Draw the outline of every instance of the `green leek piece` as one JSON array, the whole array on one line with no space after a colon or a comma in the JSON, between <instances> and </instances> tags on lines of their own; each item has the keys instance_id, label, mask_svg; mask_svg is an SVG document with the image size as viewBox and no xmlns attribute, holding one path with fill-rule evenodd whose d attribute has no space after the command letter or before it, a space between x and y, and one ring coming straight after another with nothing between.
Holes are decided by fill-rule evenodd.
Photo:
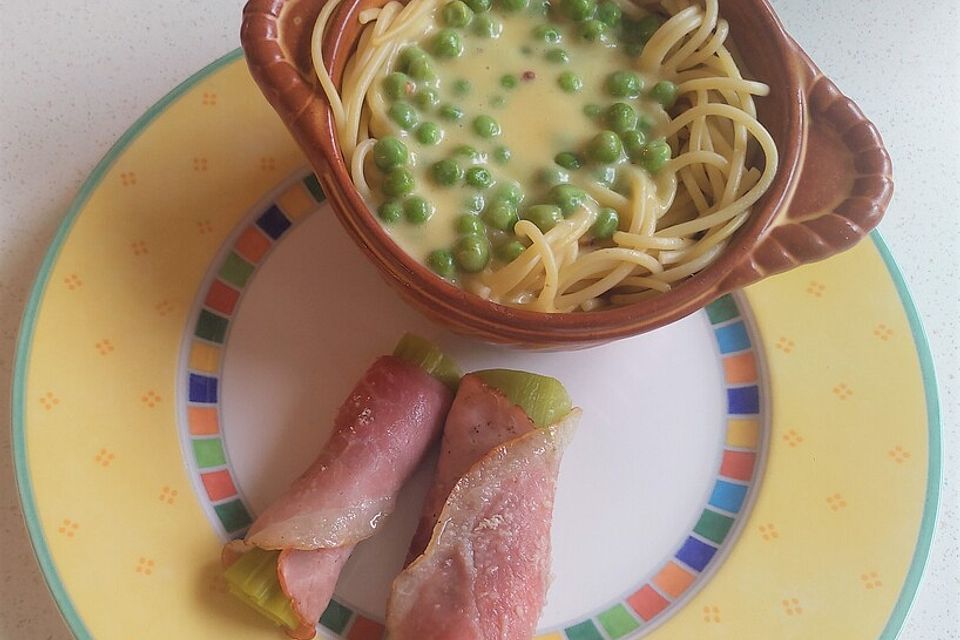
<instances>
[{"instance_id":1,"label":"green leek piece","mask_svg":"<svg viewBox=\"0 0 960 640\"><path fill-rule=\"evenodd\" d=\"M230 593L275 623L292 630L300 626L300 622L293 611L290 600L282 591L277 574L277 561L280 551L255 548L243 555L227 568L224 574Z\"/></svg>"},{"instance_id":2,"label":"green leek piece","mask_svg":"<svg viewBox=\"0 0 960 640\"><path fill-rule=\"evenodd\" d=\"M556 378L521 371L502 369L494 369L475 372L488 385L497 389L515 404L521 407L538 428L543 428L552 425L569 413L572 408L572 401L563 385Z\"/></svg>"},{"instance_id":3,"label":"green leek piece","mask_svg":"<svg viewBox=\"0 0 960 640\"><path fill-rule=\"evenodd\" d=\"M409 333L405 333L396 346L393 355L422 368L426 372L452 389L456 389L462 376L461 372L456 363L431 342L419 336Z\"/></svg>"}]
</instances>

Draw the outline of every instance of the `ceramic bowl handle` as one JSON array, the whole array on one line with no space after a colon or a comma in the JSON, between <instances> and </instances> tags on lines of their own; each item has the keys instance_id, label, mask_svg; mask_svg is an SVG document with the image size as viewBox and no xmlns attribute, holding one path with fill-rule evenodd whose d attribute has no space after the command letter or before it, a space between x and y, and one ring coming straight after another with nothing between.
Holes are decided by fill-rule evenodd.
<instances>
[{"instance_id":1,"label":"ceramic bowl handle","mask_svg":"<svg viewBox=\"0 0 960 640\"><path fill-rule=\"evenodd\" d=\"M794 193L759 243L722 282L721 291L728 291L745 286L762 278L807 263L824 259L851 247L877 225L891 199L893 188L891 160L875 127L852 101L843 95L797 46L801 83L801 99L804 104L805 128L805 152L801 158Z\"/></svg>"},{"instance_id":2,"label":"ceramic bowl handle","mask_svg":"<svg viewBox=\"0 0 960 640\"><path fill-rule=\"evenodd\" d=\"M241 30L241 42L251 74L267 99L291 131L297 131L300 123L306 120L327 123L332 132L331 114L313 69L311 49L312 26L327 0L249 0L244 8ZM323 184L330 180L329 164L323 145L306 145L300 144Z\"/></svg>"}]
</instances>

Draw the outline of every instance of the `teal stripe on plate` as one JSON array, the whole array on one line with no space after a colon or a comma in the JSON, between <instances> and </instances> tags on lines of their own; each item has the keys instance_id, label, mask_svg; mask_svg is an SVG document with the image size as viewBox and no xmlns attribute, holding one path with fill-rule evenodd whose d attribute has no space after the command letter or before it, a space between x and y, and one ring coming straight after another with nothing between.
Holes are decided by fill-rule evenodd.
<instances>
[{"instance_id":1,"label":"teal stripe on plate","mask_svg":"<svg viewBox=\"0 0 960 640\"><path fill-rule=\"evenodd\" d=\"M252 522L252 518L240 499L236 499L228 502L213 506L217 516L224 528L228 532L235 532L248 527Z\"/></svg>"},{"instance_id":2,"label":"teal stripe on plate","mask_svg":"<svg viewBox=\"0 0 960 640\"><path fill-rule=\"evenodd\" d=\"M228 319L213 313L207 310L201 310L195 328L195 335L208 341L220 344L224 342L229 322Z\"/></svg>"},{"instance_id":3,"label":"teal stripe on plate","mask_svg":"<svg viewBox=\"0 0 960 640\"><path fill-rule=\"evenodd\" d=\"M587 620L576 625L564 629L565 633L569 640L605 640L591 620Z\"/></svg>"},{"instance_id":4,"label":"teal stripe on plate","mask_svg":"<svg viewBox=\"0 0 960 640\"><path fill-rule=\"evenodd\" d=\"M734 519L728 516L706 509L702 513L700 518L694 528L694 532L701 536L718 544L723 542L732 527L734 523Z\"/></svg>"},{"instance_id":5,"label":"teal stripe on plate","mask_svg":"<svg viewBox=\"0 0 960 640\"><path fill-rule=\"evenodd\" d=\"M332 599L320 618L320 624L336 633L342 633L348 624L353 614L352 610Z\"/></svg>"},{"instance_id":6,"label":"teal stripe on plate","mask_svg":"<svg viewBox=\"0 0 960 640\"><path fill-rule=\"evenodd\" d=\"M318 203L322 203L327 199L315 174L311 173L303 181L305 185L311 194Z\"/></svg>"},{"instance_id":7,"label":"teal stripe on plate","mask_svg":"<svg viewBox=\"0 0 960 640\"><path fill-rule=\"evenodd\" d=\"M709 319L712 324L718 324L734 318L738 317L739 311L736 303L732 295L728 294L718 299L706 307L706 309Z\"/></svg>"},{"instance_id":8,"label":"teal stripe on plate","mask_svg":"<svg viewBox=\"0 0 960 640\"><path fill-rule=\"evenodd\" d=\"M942 429L937 379L930 347L919 314L901 273L881 235L875 230L870 235L887 268L899 296L910 326L923 380L929 441L927 483L921 523L911 564L899 596L888 621L880 636L880 640L895 640L899 634L915 598L930 552L931 543L936 526L942 476Z\"/></svg>"}]
</instances>

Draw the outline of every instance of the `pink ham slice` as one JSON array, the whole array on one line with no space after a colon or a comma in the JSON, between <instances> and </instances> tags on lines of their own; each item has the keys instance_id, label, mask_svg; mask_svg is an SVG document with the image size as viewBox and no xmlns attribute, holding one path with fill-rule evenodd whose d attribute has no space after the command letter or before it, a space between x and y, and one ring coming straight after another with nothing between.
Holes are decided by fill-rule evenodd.
<instances>
[{"instance_id":1,"label":"pink ham slice","mask_svg":"<svg viewBox=\"0 0 960 640\"><path fill-rule=\"evenodd\" d=\"M535 425L521 408L514 404L498 391L486 385L478 376L470 374L462 379L454 402L447 417L434 481L427 496L417 530L411 543L407 560L407 565L423 552L429 542L435 525L453 487L469 468L495 447L534 429Z\"/></svg>"},{"instance_id":2,"label":"pink ham slice","mask_svg":"<svg viewBox=\"0 0 960 640\"><path fill-rule=\"evenodd\" d=\"M579 421L579 410L574 409L564 420L546 429L533 429L489 451L457 481L443 507L425 551L397 577L393 585L387 615L387 631L392 640L528 640L533 636L543 605L549 581L550 531L557 476L563 451Z\"/></svg>"},{"instance_id":3,"label":"pink ham slice","mask_svg":"<svg viewBox=\"0 0 960 640\"><path fill-rule=\"evenodd\" d=\"M286 595L291 598L291 604L301 623L299 628L288 633L291 637L301 640L308 640L314 637L316 622L331 600L338 578L343 566L355 547L355 544L342 547L310 550L286 549L281 552L277 564L277 572L281 587Z\"/></svg>"},{"instance_id":4,"label":"pink ham slice","mask_svg":"<svg viewBox=\"0 0 960 640\"><path fill-rule=\"evenodd\" d=\"M342 567L356 543L372 535L394 507L397 494L439 434L452 399L452 392L443 384L419 368L393 356L382 356L370 367L337 413L334 432L313 464L255 520L244 539L230 542L224 550L225 564L248 548L279 549L278 578L303 626L290 635L299 638L312 638L315 624L328 604Z\"/></svg>"}]
</instances>

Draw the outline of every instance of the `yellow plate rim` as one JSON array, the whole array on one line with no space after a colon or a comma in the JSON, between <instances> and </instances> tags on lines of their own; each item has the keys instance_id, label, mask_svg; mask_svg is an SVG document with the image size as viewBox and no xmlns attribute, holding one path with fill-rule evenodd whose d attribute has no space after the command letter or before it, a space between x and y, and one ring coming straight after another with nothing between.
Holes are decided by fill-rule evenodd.
<instances>
[{"instance_id":1,"label":"yellow plate rim","mask_svg":"<svg viewBox=\"0 0 960 640\"><path fill-rule=\"evenodd\" d=\"M70 631L79 639L92 638L63 585L43 532L30 477L26 447L25 390L38 310L51 278L51 272L76 220L90 197L122 152L175 101L203 80L242 57L242 50L236 49L211 63L178 85L146 111L116 142L96 166L72 202L41 264L24 311L17 342L12 393L12 434L15 471L22 509L33 548L50 591ZM937 519L942 471L941 423L937 381L929 345L917 310L901 273L889 249L878 232L874 231L869 235L890 275L909 323L920 366L925 399L928 436L928 470L924 503L917 541L903 586L880 637L891 640L897 637L914 601L928 558Z\"/></svg>"}]
</instances>

